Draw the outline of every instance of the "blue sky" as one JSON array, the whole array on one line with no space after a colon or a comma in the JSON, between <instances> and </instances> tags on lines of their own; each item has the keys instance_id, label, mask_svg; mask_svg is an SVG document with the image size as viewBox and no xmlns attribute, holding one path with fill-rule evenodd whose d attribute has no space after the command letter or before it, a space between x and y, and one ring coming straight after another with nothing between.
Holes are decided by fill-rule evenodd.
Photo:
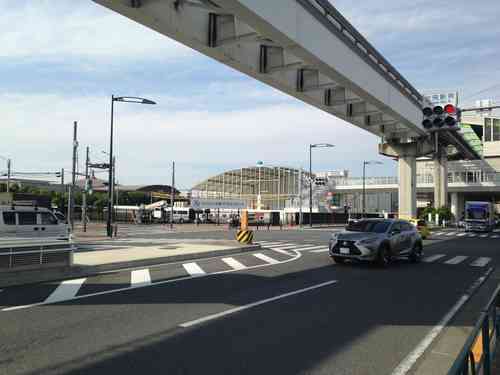
<instances>
[{"instance_id":1,"label":"blue sky","mask_svg":"<svg viewBox=\"0 0 500 375\"><path fill-rule=\"evenodd\" d=\"M0 0L3 15L0 19L0 112L2 116L2 145L0 155L12 158L15 170L26 171L70 169L72 121L79 120L80 169L83 163L84 147L90 145L92 161L103 160L101 150L107 150L109 119L109 102L111 94L149 97L157 101L158 106L141 106L118 103L116 108L118 180L127 184L169 183L171 160L178 163L178 180L182 188L187 188L211 175L230 168L252 165L259 159L270 165L307 166L307 143L328 142L338 145L334 150L320 150L313 156L316 170L349 169L355 175L359 175L363 159L379 159L385 164L370 172L375 175L395 175L396 162L377 156L377 138L281 93L105 9L88 0L57 0L21 1ZM417 89L459 89L463 98L500 82L500 26L496 18L500 11L500 2L493 0L483 0L481 5L468 1L420 1L404 2L392 0L355 2L341 0L332 2L359 29ZM500 98L500 86L482 95L469 97L468 102L485 97ZM356 138L356 148L349 142Z\"/></svg>"}]
</instances>

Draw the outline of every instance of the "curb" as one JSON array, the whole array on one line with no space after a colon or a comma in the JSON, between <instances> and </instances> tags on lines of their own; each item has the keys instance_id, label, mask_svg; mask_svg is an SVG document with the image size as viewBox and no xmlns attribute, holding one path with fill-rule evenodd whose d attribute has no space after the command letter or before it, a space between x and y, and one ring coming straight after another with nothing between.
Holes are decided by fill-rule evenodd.
<instances>
[{"instance_id":1,"label":"curb","mask_svg":"<svg viewBox=\"0 0 500 375\"><path fill-rule=\"evenodd\" d=\"M260 249L261 245L248 245L240 247L221 250L217 250L201 253L195 253L157 258L113 263L103 265L91 266L78 266L68 267L68 266L53 268L47 268L42 270L22 271L9 272L4 274L0 274L0 288L25 285L43 282L59 281L76 278L94 276L103 273L125 270L131 268L146 266L154 266L175 263L181 261L199 259L201 260L226 255L237 254L254 251Z\"/></svg>"}]
</instances>

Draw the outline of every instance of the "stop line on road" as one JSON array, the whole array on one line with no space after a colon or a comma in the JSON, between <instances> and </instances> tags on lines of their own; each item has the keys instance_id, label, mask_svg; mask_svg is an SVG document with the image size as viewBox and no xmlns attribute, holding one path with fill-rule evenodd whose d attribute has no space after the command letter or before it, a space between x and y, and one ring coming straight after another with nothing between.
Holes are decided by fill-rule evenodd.
<instances>
[{"instance_id":1,"label":"stop line on road","mask_svg":"<svg viewBox=\"0 0 500 375\"><path fill-rule=\"evenodd\" d=\"M444 258L449 257L448 255L444 254L436 254L423 258L422 261L426 263L434 263L440 260L443 264L450 265L457 265L469 260L473 259L475 257L466 256L462 255L452 256L444 262ZM484 267L491 262L492 258L486 257L478 257L468 264L469 266L476 267Z\"/></svg>"},{"instance_id":2,"label":"stop line on road","mask_svg":"<svg viewBox=\"0 0 500 375\"><path fill-rule=\"evenodd\" d=\"M460 231L438 231L440 232L435 232L431 233L431 238L435 236L453 237L470 238L495 239L500 239L500 233L496 231L495 231L491 233L480 233Z\"/></svg>"}]
</instances>

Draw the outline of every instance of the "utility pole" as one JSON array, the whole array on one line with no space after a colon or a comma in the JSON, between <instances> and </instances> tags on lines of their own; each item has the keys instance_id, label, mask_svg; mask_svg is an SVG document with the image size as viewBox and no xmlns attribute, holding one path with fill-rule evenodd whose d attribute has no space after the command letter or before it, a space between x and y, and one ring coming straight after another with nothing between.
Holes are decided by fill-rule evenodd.
<instances>
[{"instance_id":1,"label":"utility pole","mask_svg":"<svg viewBox=\"0 0 500 375\"><path fill-rule=\"evenodd\" d=\"M89 146L87 146L86 148L86 152L85 173L85 183L82 200L83 200L82 205L83 206L82 213L83 228L83 232L87 232L87 202L88 184L89 174L88 176L89 160Z\"/></svg>"},{"instance_id":2,"label":"utility pole","mask_svg":"<svg viewBox=\"0 0 500 375\"><path fill-rule=\"evenodd\" d=\"M303 217L302 206L303 205L302 198L302 166L299 171L299 226L302 230Z\"/></svg>"},{"instance_id":3,"label":"utility pole","mask_svg":"<svg viewBox=\"0 0 500 375\"><path fill-rule=\"evenodd\" d=\"M74 189L76 181L76 162L78 145L77 138L77 121L74 121L73 142L72 168L72 182L69 187L68 208L68 221L72 231L74 228L73 216L74 200Z\"/></svg>"},{"instance_id":4,"label":"utility pole","mask_svg":"<svg viewBox=\"0 0 500 375\"><path fill-rule=\"evenodd\" d=\"M172 183L170 195L171 197L171 203L170 222L170 228L173 229L173 215L174 211L175 193L175 161L173 161L172 164Z\"/></svg>"},{"instance_id":5,"label":"utility pole","mask_svg":"<svg viewBox=\"0 0 500 375\"><path fill-rule=\"evenodd\" d=\"M312 216L312 204L313 206L312 199L313 196L312 191L312 151L313 145L309 145L309 195L309 223L311 228L313 227Z\"/></svg>"},{"instance_id":6,"label":"utility pole","mask_svg":"<svg viewBox=\"0 0 500 375\"><path fill-rule=\"evenodd\" d=\"M116 161L115 156L113 156L112 161L112 167L111 165L112 171L112 175L111 194L111 200L112 204L111 206L113 221L115 220L115 217L114 212L115 214L114 206L115 186L115 179L116 177L115 172L116 174L115 165Z\"/></svg>"},{"instance_id":7,"label":"utility pole","mask_svg":"<svg viewBox=\"0 0 500 375\"><path fill-rule=\"evenodd\" d=\"M7 183L6 190L8 194L10 191L10 186L11 168L11 159L7 159Z\"/></svg>"},{"instance_id":8,"label":"utility pole","mask_svg":"<svg viewBox=\"0 0 500 375\"><path fill-rule=\"evenodd\" d=\"M365 161L363 161L363 178L362 183L363 181L362 196L362 212L363 218L365 217L366 209L366 202L365 204L366 196L366 187L365 183L366 167L367 162Z\"/></svg>"},{"instance_id":9,"label":"utility pole","mask_svg":"<svg viewBox=\"0 0 500 375\"><path fill-rule=\"evenodd\" d=\"M61 171L61 195L60 206L59 210L62 212L63 212L64 200L65 187L64 182L64 168L62 168Z\"/></svg>"}]
</instances>

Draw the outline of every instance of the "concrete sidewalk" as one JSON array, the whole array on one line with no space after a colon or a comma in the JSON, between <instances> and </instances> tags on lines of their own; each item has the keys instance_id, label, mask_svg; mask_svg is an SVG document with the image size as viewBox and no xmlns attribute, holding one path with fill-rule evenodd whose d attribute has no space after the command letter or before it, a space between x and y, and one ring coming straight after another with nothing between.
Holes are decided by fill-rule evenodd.
<instances>
[{"instance_id":1,"label":"concrete sidewalk","mask_svg":"<svg viewBox=\"0 0 500 375\"><path fill-rule=\"evenodd\" d=\"M241 253L260 249L260 245L242 245L234 240L211 240L207 241L179 240L165 240L165 243L146 243L142 246L128 246L118 241L108 249L77 252L73 253L73 266L45 268L27 271L19 271L2 273L0 279L0 287L4 287L27 284L91 276L103 272L116 271L121 269L148 266L204 258ZM102 245L95 244L97 248Z\"/></svg>"}]
</instances>

